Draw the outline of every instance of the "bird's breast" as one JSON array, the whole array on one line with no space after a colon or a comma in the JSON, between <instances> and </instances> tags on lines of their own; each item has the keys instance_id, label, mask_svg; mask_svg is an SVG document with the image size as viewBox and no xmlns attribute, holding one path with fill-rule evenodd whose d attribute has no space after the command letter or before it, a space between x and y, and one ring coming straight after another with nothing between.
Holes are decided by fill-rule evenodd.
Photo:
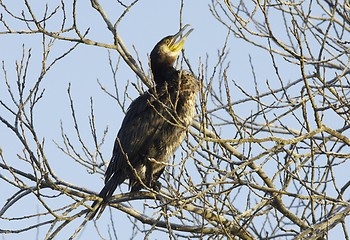
<instances>
[{"instance_id":1,"label":"bird's breast","mask_svg":"<svg viewBox=\"0 0 350 240\"><path fill-rule=\"evenodd\" d=\"M149 152L148 157L156 159L160 162L168 162L169 159L180 145L185 138L187 129L192 122L195 114L195 108L197 95L199 88L197 79L187 72L180 72L177 79L173 81L168 81L163 85L158 86L154 95L153 102L154 109L157 113L157 118L163 119L164 121L163 125L158 128L159 133L157 138L154 142L152 147Z\"/></svg>"}]
</instances>

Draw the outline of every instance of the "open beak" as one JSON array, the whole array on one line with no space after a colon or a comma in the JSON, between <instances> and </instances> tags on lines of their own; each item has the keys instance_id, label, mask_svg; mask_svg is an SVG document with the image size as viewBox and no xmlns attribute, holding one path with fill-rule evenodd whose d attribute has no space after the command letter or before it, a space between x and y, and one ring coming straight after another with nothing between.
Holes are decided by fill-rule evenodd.
<instances>
[{"instance_id":1,"label":"open beak","mask_svg":"<svg viewBox=\"0 0 350 240\"><path fill-rule=\"evenodd\" d=\"M169 49L173 52L176 52L181 51L181 50L183 47L185 41L187 37L193 30L193 28L189 29L184 35L182 35L186 29L191 25L187 24L179 31L179 32L172 36L172 39L169 45Z\"/></svg>"}]
</instances>

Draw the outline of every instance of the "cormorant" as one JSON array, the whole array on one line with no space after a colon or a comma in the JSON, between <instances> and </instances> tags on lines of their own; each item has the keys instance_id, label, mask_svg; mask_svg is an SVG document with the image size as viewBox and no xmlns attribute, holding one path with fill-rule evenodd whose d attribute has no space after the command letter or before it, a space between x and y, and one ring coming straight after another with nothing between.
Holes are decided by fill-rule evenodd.
<instances>
[{"instance_id":1,"label":"cormorant","mask_svg":"<svg viewBox=\"0 0 350 240\"><path fill-rule=\"evenodd\" d=\"M192 122L195 112L195 104L197 95L199 88L198 80L189 72L181 70L176 70L173 65L182 49L187 36L194 30L191 29L181 36L189 25L185 25L179 32L174 35L165 37L157 43L150 55L151 63L151 68L155 85L147 91L134 100L129 107L115 141L112 158L105 174L105 185L99 194L102 199L101 203L97 200L93 203L92 208L99 204L95 212L91 213L89 219L93 218L99 207L102 206L102 211L107 202L113 194L118 185L122 184L127 179L129 179L129 189L133 192L138 191L142 188L149 188L159 192L161 184L157 180L161 175L170 158L174 153L185 137L187 128Z\"/></svg>"}]
</instances>

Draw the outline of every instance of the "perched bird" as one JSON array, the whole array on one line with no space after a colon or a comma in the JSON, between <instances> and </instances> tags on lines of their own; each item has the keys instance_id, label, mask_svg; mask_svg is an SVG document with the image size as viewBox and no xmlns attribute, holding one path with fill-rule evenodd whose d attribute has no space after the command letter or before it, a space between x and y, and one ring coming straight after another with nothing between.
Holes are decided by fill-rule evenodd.
<instances>
[{"instance_id":1,"label":"perched bird","mask_svg":"<svg viewBox=\"0 0 350 240\"><path fill-rule=\"evenodd\" d=\"M118 185L122 184L127 178L129 181L129 189L133 192L138 191L142 188L149 188L159 192L161 185L157 180L161 175L169 160L181 143L185 137L187 128L192 122L195 112L195 104L199 86L198 80L191 73L181 70L176 70L173 66L184 45L186 38L194 30L191 29L181 37L189 25L185 25L179 32L174 35L166 37L156 44L150 55L151 63L151 68L155 85L147 91L134 100L129 107L115 141L112 158L105 174L105 185L99 194L103 202L97 201L93 203L92 208L99 204L94 212L90 215L90 220L94 216L98 208L102 207L102 211L107 202L113 194Z\"/></svg>"}]
</instances>

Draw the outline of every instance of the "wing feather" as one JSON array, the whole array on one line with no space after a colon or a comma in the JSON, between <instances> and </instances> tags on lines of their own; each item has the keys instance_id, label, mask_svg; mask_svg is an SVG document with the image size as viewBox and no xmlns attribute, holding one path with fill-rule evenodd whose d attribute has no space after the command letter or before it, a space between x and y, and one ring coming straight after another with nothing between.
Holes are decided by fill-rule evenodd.
<instances>
[{"instance_id":1,"label":"wing feather","mask_svg":"<svg viewBox=\"0 0 350 240\"><path fill-rule=\"evenodd\" d=\"M164 125L167 124L164 107L160 107L161 105L160 101L153 96L150 92L146 92L132 102L126 114L114 145L113 154L112 158L105 175L105 183L115 174L119 174L120 176L119 184L129 177L126 171L128 168L127 158L129 160L133 167L135 167L143 163L144 160L151 145L159 138L160 130L164 129Z\"/></svg>"}]
</instances>

